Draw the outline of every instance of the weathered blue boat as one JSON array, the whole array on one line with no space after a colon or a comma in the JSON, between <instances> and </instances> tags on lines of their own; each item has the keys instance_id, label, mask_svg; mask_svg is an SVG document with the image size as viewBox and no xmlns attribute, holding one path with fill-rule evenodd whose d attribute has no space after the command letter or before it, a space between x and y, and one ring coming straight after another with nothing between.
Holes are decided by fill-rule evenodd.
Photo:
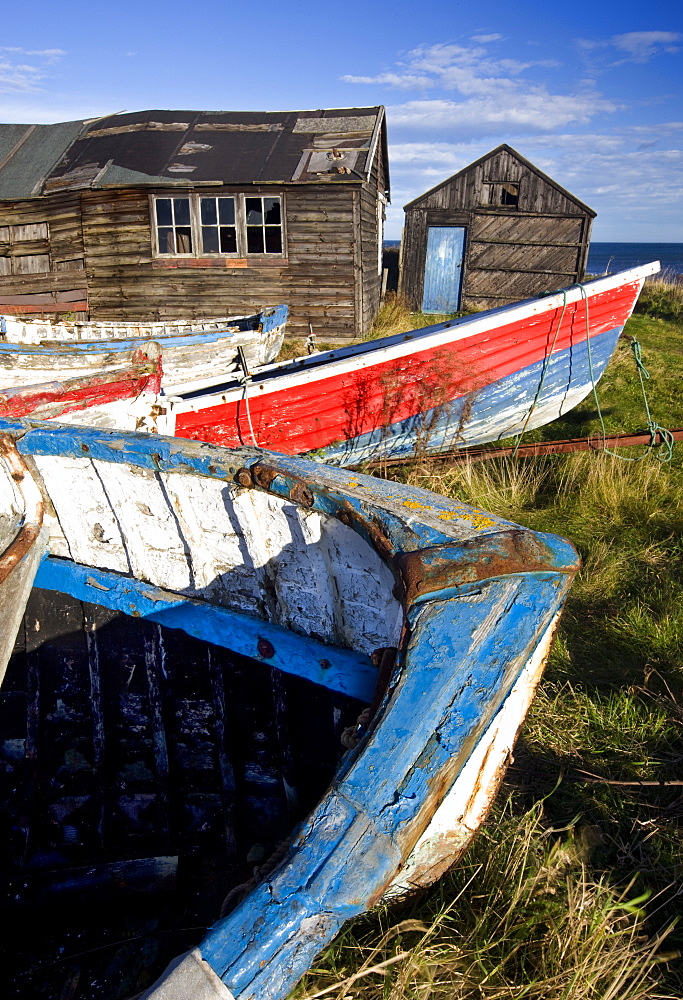
<instances>
[{"instance_id":1,"label":"weathered blue boat","mask_svg":"<svg viewBox=\"0 0 683 1000\"><path fill-rule=\"evenodd\" d=\"M153 1000L225 998L282 1000L344 923L380 901L428 885L457 859L486 814L544 663L556 622L578 563L573 546L556 536L536 533L478 509L421 490L253 448L231 450L199 442L30 421L0 421L42 492L51 539L4 690L0 690L0 718L13 732L3 745L0 818L6 829L5 879L14 914L9 995L125 998L146 989ZM18 705L25 703L26 724L20 731Z\"/></svg>"},{"instance_id":2,"label":"weathered blue boat","mask_svg":"<svg viewBox=\"0 0 683 1000\"><path fill-rule=\"evenodd\" d=\"M168 389L177 383L230 373L241 367L238 348L249 367L264 365L276 357L282 346L288 311L287 305L278 305L253 314L205 320L168 322L76 322L55 324L0 315L0 388L4 389L102 373L133 362L134 356L147 341L155 341L161 346L164 358L163 386Z\"/></svg>"}]
</instances>

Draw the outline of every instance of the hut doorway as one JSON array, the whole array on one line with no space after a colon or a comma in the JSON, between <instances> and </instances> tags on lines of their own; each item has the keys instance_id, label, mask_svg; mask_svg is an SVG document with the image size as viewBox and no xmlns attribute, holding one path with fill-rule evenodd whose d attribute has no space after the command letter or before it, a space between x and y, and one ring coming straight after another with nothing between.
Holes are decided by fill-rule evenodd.
<instances>
[{"instance_id":1,"label":"hut doorway","mask_svg":"<svg viewBox=\"0 0 683 1000\"><path fill-rule=\"evenodd\" d=\"M460 307L466 228L461 226L429 226L428 230L424 277L422 311L426 313L449 313L457 311Z\"/></svg>"}]
</instances>

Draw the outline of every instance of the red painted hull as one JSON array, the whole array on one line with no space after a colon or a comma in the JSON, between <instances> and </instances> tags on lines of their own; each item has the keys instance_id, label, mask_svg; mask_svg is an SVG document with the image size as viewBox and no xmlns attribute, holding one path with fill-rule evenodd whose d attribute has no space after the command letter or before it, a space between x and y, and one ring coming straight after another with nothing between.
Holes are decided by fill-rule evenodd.
<instances>
[{"instance_id":1,"label":"red painted hull","mask_svg":"<svg viewBox=\"0 0 683 1000\"><path fill-rule=\"evenodd\" d=\"M304 368L290 377L290 368L274 378L255 377L248 389L248 411L242 392L231 389L222 398L214 395L193 402L197 409L179 407L176 413L175 435L230 446L253 444L289 454L300 454L360 436L460 398L542 361L551 352L565 350L586 340L587 323L586 300L580 297L564 307L560 296L559 306L506 321L507 310L495 310L486 329L479 321L469 336L465 324L453 324L451 341L430 347L414 335L398 356L387 356L388 350L361 348L354 365L336 360ZM588 285L588 322L591 338L623 325L631 312L642 283L640 278L594 294Z\"/></svg>"},{"instance_id":2,"label":"red painted hull","mask_svg":"<svg viewBox=\"0 0 683 1000\"><path fill-rule=\"evenodd\" d=\"M133 364L111 372L103 372L88 376L16 388L6 389L0 393L0 418L14 419L30 415L42 419L55 418L79 410L139 396L142 392L158 394L161 389L161 381L163 376L161 355L155 344L147 344L133 355Z\"/></svg>"}]
</instances>

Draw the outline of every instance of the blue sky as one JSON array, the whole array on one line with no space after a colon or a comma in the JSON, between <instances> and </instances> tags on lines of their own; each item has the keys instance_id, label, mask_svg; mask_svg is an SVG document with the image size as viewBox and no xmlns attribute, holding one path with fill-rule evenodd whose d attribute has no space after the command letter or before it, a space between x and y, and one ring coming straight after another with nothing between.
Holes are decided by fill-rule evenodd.
<instances>
[{"instance_id":1,"label":"blue sky","mask_svg":"<svg viewBox=\"0 0 683 1000\"><path fill-rule=\"evenodd\" d=\"M273 110L386 104L388 118L392 196L386 238L399 238L404 204L499 144L507 142L599 213L592 233L595 240L683 242L683 4L669 0L640 4L608 0L551 5L547 0L469 2L434 0L400 0L380 5L352 0L334 4L311 0L191 3L123 0L116 5L28 0L5 7L0 35L0 122L52 122L142 109Z\"/></svg>"}]
</instances>

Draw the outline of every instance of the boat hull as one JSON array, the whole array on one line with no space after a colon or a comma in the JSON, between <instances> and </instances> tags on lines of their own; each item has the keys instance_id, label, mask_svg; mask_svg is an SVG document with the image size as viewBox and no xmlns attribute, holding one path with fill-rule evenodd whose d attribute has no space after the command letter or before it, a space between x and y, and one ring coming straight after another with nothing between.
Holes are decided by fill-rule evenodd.
<instances>
[{"instance_id":1,"label":"boat hull","mask_svg":"<svg viewBox=\"0 0 683 1000\"><path fill-rule=\"evenodd\" d=\"M140 400L138 406L98 407L77 420L99 426L134 427L227 446L254 445L344 466L390 458L442 452L495 441L550 422L570 410L590 393L608 364L646 276L659 268L650 265L544 297L385 339L264 368L245 383L180 383L161 400Z\"/></svg>"},{"instance_id":2,"label":"boat hull","mask_svg":"<svg viewBox=\"0 0 683 1000\"><path fill-rule=\"evenodd\" d=\"M9 317L1 317L4 335L0 343L0 387L9 388L49 381L59 378L72 378L104 371L111 367L131 364L135 353L145 341L154 340L161 346L163 354L164 386L169 387L188 378L197 379L235 371L239 366L237 350L242 347L249 367L257 367L272 361L281 349L288 309L284 305L249 316L208 321L204 323L92 324L71 324L73 336L66 339L55 339L54 334L69 332L63 324L52 328L49 324L22 323Z\"/></svg>"},{"instance_id":3,"label":"boat hull","mask_svg":"<svg viewBox=\"0 0 683 1000\"><path fill-rule=\"evenodd\" d=\"M45 498L50 553L37 578L44 610L23 629L24 688L14 677L4 693L16 738L3 746L8 784L20 807L0 812L14 818L16 880L30 905L34 873L58 858L82 862L72 884L77 897L127 874L134 889L148 876L162 893L185 878L206 895L191 858L206 858L218 881L205 903L216 923L194 939L191 955L164 971L148 997L219 995L247 1000L281 1000L346 921L390 895L420 889L445 869L484 818L549 647L550 637L578 563L569 542L525 529L486 512L424 491L249 447L235 450L159 436L95 431L56 424L0 421L28 462ZM237 874L255 858L234 830L239 827L238 771L259 831L281 841L273 858L238 893ZM83 996L97 998L95 972L77 970L99 946L83 947L78 922L71 932L69 965L62 943L54 949L65 975L60 990L82 974ZM320 786L305 802L297 778L318 756L308 737L322 725ZM274 734L284 731L263 715L264 697L287 731L278 774L266 765ZM159 948L159 917L142 936L155 975L169 955ZM335 768L330 734L345 728L351 716L351 747ZM46 774L38 770L38 741L53 733ZM252 733L249 766L238 765L244 728ZM134 968L126 945L110 967ZM170 815L189 817L182 837L171 829ZM18 732L16 706L25 703L25 733ZM130 831L106 854L103 849L122 828ZM270 806L284 822L271 831ZM182 639L160 634L160 629L184 631ZM102 930L106 940L121 942L122 934ZM228 894L220 916L216 898ZM58 610L68 597L72 612ZM297 695L290 707L285 688Z\"/></svg>"},{"instance_id":4,"label":"boat hull","mask_svg":"<svg viewBox=\"0 0 683 1000\"><path fill-rule=\"evenodd\" d=\"M10 436L0 434L0 685L4 678L6 668L40 561L47 547L48 535L43 526L43 499L25 464L19 455Z\"/></svg>"}]
</instances>

